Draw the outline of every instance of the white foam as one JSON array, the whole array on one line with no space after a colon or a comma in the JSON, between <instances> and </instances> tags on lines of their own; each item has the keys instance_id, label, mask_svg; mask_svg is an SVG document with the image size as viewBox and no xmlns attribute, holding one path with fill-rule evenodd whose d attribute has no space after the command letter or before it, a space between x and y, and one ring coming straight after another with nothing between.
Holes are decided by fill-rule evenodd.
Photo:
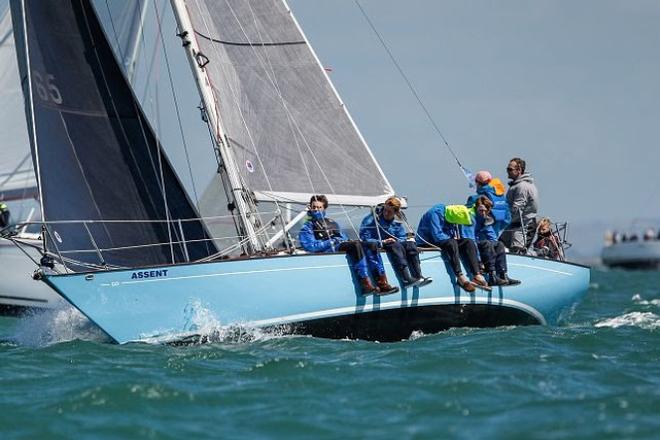
<instances>
[{"instance_id":1,"label":"white foam","mask_svg":"<svg viewBox=\"0 0 660 440\"><path fill-rule=\"evenodd\" d=\"M649 330L655 330L660 328L660 316L650 312L632 312L620 316L604 320L596 323L594 327L604 327L617 328L625 326L631 326Z\"/></svg>"},{"instance_id":2,"label":"white foam","mask_svg":"<svg viewBox=\"0 0 660 440\"><path fill-rule=\"evenodd\" d=\"M74 340L83 340L105 342L109 340L103 332L76 309L67 303L63 302L55 308L25 316L18 321L14 331L13 340L20 345L35 346L44 346Z\"/></svg>"},{"instance_id":3,"label":"white foam","mask_svg":"<svg viewBox=\"0 0 660 440\"><path fill-rule=\"evenodd\" d=\"M419 330L415 330L410 334L409 339L409 340L413 341L421 338L425 336L426 336L425 333Z\"/></svg>"},{"instance_id":4,"label":"white foam","mask_svg":"<svg viewBox=\"0 0 660 440\"><path fill-rule=\"evenodd\" d=\"M197 299L193 299L186 306L184 310L184 322L183 331L165 331L150 335L143 335L140 341L154 344L171 343L189 343L193 344L212 343L244 343L260 341L283 337L291 334L289 326L280 326L266 330L246 324L223 325L213 312Z\"/></svg>"},{"instance_id":5,"label":"white foam","mask_svg":"<svg viewBox=\"0 0 660 440\"><path fill-rule=\"evenodd\" d=\"M632 296L631 300L637 304L642 305L647 305L660 306L660 299L646 300L643 299L640 294L636 294Z\"/></svg>"}]
</instances>

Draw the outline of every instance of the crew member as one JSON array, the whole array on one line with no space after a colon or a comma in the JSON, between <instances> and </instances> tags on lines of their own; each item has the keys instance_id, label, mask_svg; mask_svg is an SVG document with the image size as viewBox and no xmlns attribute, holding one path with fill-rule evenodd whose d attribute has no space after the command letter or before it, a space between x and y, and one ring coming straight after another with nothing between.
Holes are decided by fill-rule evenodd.
<instances>
[{"instance_id":1,"label":"crew member","mask_svg":"<svg viewBox=\"0 0 660 440\"><path fill-rule=\"evenodd\" d=\"M399 199L393 196L387 199L382 206L376 210L376 221L373 214L369 214L363 219L360 229L360 239L365 242L372 243L385 249L394 269L405 287L427 285L433 280L422 275L418 249L414 239L414 234L409 234L403 224L395 219L400 215L401 203Z\"/></svg>"},{"instance_id":2,"label":"crew member","mask_svg":"<svg viewBox=\"0 0 660 440\"><path fill-rule=\"evenodd\" d=\"M399 288L389 285L385 272L383 263L375 245L358 241L352 241L342 232L337 222L325 216L328 203L326 195L315 195L310 198L309 211L309 216L299 233L299 240L302 246L306 251L315 253L330 252L343 252L347 254L360 283L363 295L374 293L382 295L399 292ZM376 276L377 284L373 285L370 276L370 271Z\"/></svg>"}]
</instances>

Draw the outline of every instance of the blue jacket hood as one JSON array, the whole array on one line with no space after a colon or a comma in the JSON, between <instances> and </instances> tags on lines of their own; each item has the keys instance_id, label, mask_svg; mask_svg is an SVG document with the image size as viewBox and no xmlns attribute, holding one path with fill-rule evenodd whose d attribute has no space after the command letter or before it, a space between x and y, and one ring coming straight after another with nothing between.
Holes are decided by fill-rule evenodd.
<instances>
[{"instance_id":1,"label":"blue jacket hood","mask_svg":"<svg viewBox=\"0 0 660 440\"><path fill-rule=\"evenodd\" d=\"M445 221L445 210L446 206L443 204L437 204L428 210L421 218L418 226L417 235L417 241L418 245L423 246L434 245L440 242L454 237L456 230L455 226Z\"/></svg>"}]
</instances>

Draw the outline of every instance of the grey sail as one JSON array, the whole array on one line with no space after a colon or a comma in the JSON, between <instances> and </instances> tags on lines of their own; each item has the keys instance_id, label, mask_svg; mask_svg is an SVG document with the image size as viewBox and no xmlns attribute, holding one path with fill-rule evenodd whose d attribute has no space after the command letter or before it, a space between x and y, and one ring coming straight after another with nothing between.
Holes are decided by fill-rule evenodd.
<instances>
[{"instance_id":1,"label":"grey sail","mask_svg":"<svg viewBox=\"0 0 660 440\"><path fill-rule=\"evenodd\" d=\"M0 106L0 200L30 199L37 198L38 192L30 152L30 143L24 114L16 110L23 107L23 95L18 71L9 2L0 0L0 102L4 105ZM126 71L134 69L138 38L144 6L148 0L136 2L120 2L104 3L103 7L107 8L111 15L106 20L106 26L114 29L117 35L116 46L124 65Z\"/></svg>"},{"instance_id":2,"label":"grey sail","mask_svg":"<svg viewBox=\"0 0 660 440\"><path fill-rule=\"evenodd\" d=\"M11 15L7 4L0 6L0 154L0 200L8 200L36 198L37 194L36 182L31 159L29 141L25 116L22 111L24 104L17 65Z\"/></svg>"},{"instance_id":3,"label":"grey sail","mask_svg":"<svg viewBox=\"0 0 660 440\"><path fill-rule=\"evenodd\" d=\"M199 63L204 64L212 86L219 119L245 187L254 192L258 200L306 202L310 194L323 193L328 195L332 202L350 204L375 204L392 194L393 190L355 126L286 4L280 0L184 0L201 52L197 57Z\"/></svg>"},{"instance_id":4,"label":"grey sail","mask_svg":"<svg viewBox=\"0 0 660 440\"><path fill-rule=\"evenodd\" d=\"M56 1L12 0L13 23L21 23L21 32L16 31L20 70L24 81L34 161L39 181L43 218L49 223L47 239L51 251L82 262L127 267L166 264L197 259L215 253L215 247L210 243L205 229L139 106L111 50L92 6L88 0L60 0Z\"/></svg>"}]
</instances>

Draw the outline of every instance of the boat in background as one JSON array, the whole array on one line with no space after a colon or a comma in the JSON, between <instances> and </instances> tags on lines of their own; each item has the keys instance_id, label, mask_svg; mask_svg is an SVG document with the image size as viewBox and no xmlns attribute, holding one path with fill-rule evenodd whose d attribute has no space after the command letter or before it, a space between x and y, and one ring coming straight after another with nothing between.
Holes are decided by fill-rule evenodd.
<instances>
[{"instance_id":1,"label":"boat in background","mask_svg":"<svg viewBox=\"0 0 660 440\"><path fill-rule=\"evenodd\" d=\"M179 340L201 334L198 316L210 316L221 326L248 326L323 337L394 341L408 338L416 331L431 333L457 326L488 327L502 325L555 324L576 305L588 288L590 272L586 266L524 256L509 256L510 275L524 283L471 293L459 290L438 249L422 250L422 271L435 279L431 285L401 289L400 293L387 296L363 296L344 253L309 254L297 249L289 233L303 218L310 195L323 193L343 213L367 211L395 194L285 2L171 0L183 46L202 99L202 114L214 146L194 153L205 160L217 160L218 191L223 191L235 230L230 236L217 236L213 218L200 217L195 201L186 191L123 74L89 0L13 0L12 13L22 25L15 40L22 45L20 61L35 167L38 173L45 255L37 276L101 328L114 342ZM397 279L390 265L385 264L388 277Z\"/></svg>"},{"instance_id":2,"label":"boat in background","mask_svg":"<svg viewBox=\"0 0 660 440\"><path fill-rule=\"evenodd\" d=\"M0 240L0 316L18 316L42 310L56 308L66 304L60 296L47 287L33 281L32 274L36 265L24 253L24 252L8 240ZM41 256L37 251L28 251L38 260Z\"/></svg>"},{"instance_id":3,"label":"boat in background","mask_svg":"<svg viewBox=\"0 0 660 440\"><path fill-rule=\"evenodd\" d=\"M605 245L602 250L601 255L601 260L604 265L614 268L635 269L660 269L660 234L656 229L650 226L656 222L643 220L635 220L629 230L634 231L645 231L640 234L635 232L629 233L612 232L608 231L605 236Z\"/></svg>"}]
</instances>

